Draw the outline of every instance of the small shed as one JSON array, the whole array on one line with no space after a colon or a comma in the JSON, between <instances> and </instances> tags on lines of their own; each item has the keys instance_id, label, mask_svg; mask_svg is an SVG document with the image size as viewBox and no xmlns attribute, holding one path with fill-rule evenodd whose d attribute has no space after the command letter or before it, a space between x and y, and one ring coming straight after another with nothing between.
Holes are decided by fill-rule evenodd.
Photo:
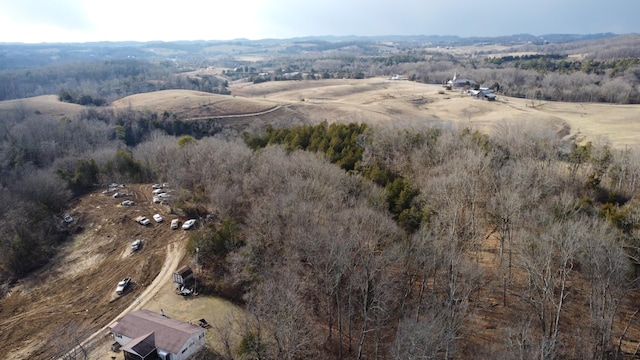
<instances>
[{"instance_id":1,"label":"small shed","mask_svg":"<svg viewBox=\"0 0 640 360\"><path fill-rule=\"evenodd\" d=\"M173 273L173 282L179 285L183 285L188 283L193 280L193 274L192 269L188 266L184 266Z\"/></svg>"}]
</instances>

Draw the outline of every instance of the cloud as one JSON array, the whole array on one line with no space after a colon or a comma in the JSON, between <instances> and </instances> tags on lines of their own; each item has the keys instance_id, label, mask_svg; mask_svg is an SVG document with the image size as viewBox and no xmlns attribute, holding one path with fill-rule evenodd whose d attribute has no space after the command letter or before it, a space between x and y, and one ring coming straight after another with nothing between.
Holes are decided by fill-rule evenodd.
<instances>
[{"instance_id":1,"label":"cloud","mask_svg":"<svg viewBox=\"0 0 640 360\"><path fill-rule=\"evenodd\" d=\"M0 41L50 42L152 40L224 40L244 37L252 39L331 35L433 35L494 36L527 33L538 35L553 33L587 33L610 32L623 33L640 32L640 23L635 19L640 11L640 0L609 0L608 5L603 7L600 0L584 0L578 4L572 0L540 0L528 2L518 2L511 0L492 0L488 3L475 0L424 1L410 0L332 0L295 2L288 0L252 0L234 1L184 0L169 2L153 0L112 0L108 2L91 0L0 0Z\"/></svg>"},{"instance_id":2,"label":"cloud","mask_svg":"<svg viewBox=\"0 0 640 360\"><path fill-rule=\"evenodd\" d=\"M18 1L6 0L0 0L0 7L4 16L10 18L13 22L27 25L38 26L49 26L76 31L85 31L90 30L92 26L87 17L83 0L22 0Z\"/></svg>"}]
</instances>

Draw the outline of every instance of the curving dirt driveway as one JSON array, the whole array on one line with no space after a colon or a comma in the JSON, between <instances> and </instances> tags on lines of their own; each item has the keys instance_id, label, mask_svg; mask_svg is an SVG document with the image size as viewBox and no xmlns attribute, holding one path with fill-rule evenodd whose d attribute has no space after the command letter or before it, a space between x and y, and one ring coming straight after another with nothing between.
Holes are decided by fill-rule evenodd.
<instances>
[{"instance_id":1,"label":"curving dirt driveway","mask_svg":"<svg viewBox=\"0 0 640 360\"><path fill-rule=\"evenodd\" d=\"M184 244L187 240L188 232L170 229L170 219L179 218L170 207L151 202L151 184L134 184L121 187L118 191L128 194L123 198L114 198L111 193L104 194L101 189L77 199L68 211L74 219L68 230L74 234L59 250L47 265L12 286L6 295L0 298L0 352L6 359L46 358L60 358L76 345L91 345L105 328L125 312L142 307L157 293L163 284L171 285L172 273L184 257ZM138 216L151 216L156 213L161 214L166 221L143 226L133 220ZM126 294L120 296L115 293L115 285L126 276L132 278L132 285ZM130 244L140 238L144 243L140 250L132 253ZM122 206L121 202L126 199L134 200L135 206Z\"/></svg>"},{"instance_id":2,"label":"curving dirt driveway","mask_svg":"<svg viewBox=\"0 0 640 360\"><path fill-rule=\"evenodd\" d=\"M158 274L150 285L125 309L111 321L100 329L95 332L75 348L71 350L59 359L67 358L70 355L81 351L81 347L89 350L89 351L104 341L104 336L108 331L109 325L116 321L127 313L133 311L140 309L148 303L160 290L166 283L168 279L172 279L173 272L177 269L180 262L184 255L184 245L182 241L177 241L168 244L166 248L166 257L163 265Z\"/></svg>"}]
</instances>

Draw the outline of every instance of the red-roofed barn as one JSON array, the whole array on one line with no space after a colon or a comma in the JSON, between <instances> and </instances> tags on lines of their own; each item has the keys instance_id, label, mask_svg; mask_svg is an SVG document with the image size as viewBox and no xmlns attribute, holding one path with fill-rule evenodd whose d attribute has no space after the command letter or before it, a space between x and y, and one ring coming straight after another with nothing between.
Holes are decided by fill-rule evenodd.
<instances>
[{"instance_id":1,"label":"red-roofed barn","mask_svg":"<svg viewBox=\"0 0 640 360\"><path fill-rule=\"evenodd\" d=\"M146 360L150 359L173 360L185 360L204 347L206 341L205 336L205 329L199 326L173 319L158 313L147 310L139 310L127 314L119 321L109 326L116 342L122 345L125 360Z\"/></svg>"}]
</instances>

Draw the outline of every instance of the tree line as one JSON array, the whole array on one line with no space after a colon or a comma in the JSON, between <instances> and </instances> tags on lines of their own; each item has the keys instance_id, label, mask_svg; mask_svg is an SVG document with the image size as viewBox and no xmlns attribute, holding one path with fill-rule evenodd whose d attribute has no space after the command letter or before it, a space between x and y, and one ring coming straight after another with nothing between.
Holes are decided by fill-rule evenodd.
<instances>
[{"instance_id":1,"label":"tree line","mask_svg":"<svg viewBox=\"0 0 640 360\"><path fill-rule=\"evenodd\" d=\"M134 94L169 89L187 89L222 94L229 94L227 81L211 75L191 76L180 74L184 69L171 62L155 62L131 59L105 61L69 62L28 69L13 69L0 71L0 101L52 94L58 95L60 100L85 105L101 106L123 97Z\"/></svg>"}]
</instances>

